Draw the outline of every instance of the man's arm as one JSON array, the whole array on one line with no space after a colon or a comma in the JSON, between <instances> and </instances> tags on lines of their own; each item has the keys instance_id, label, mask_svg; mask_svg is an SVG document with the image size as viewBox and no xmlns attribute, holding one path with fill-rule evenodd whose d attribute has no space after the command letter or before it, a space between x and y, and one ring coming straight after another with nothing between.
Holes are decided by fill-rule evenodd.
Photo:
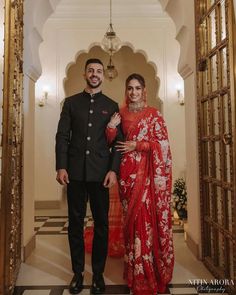
<instances>
[{"instance_id":1,"label":"man's arm","mask_svg":"<svg viewBox=\"0 0 236 295\"><path fill-rule=\"evenodd\" d=\"M63 106L58 125L58 127L56 135L56 145L55 149L56 153L56 170L58 171L61 169L67 169L68 148L69 143L70 139L71 124L70 107L69 103L66 98Z\"/></svg>"}]
</instances>

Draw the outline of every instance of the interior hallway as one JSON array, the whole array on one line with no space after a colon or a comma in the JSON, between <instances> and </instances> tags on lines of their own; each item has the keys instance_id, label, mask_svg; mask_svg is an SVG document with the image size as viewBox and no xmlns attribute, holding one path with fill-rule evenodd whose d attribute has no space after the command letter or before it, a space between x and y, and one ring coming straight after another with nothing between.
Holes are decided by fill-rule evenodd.
<instances>
[{"instance_id":1,"label":"interior hallway","mask_svg":"<svg viewBox=\"0 0 236 295\"><path fill-rule=\"evenodd\" d=\"M36 244L36 248L30 257L22 264L16 285L14 295L26 294L35 295L64 295L69 294L68 289L68 285L73 275L71 270L70 257L67 236L67 208L60 210L37 210L35 218ZM186 294L190 295L195 294L199 294L197 290L197 285L191 285L189 280L198 279L204 279L209 281L213 278L201 262L194 257L186 245L184 238L184 227L175 220L174 225L175 265L173 278L168 287L168 294ZM106 294L129 294L129 290L122 279L123 263L123 258L114 258L108 257L104 275L107 286L106 290ZM80 294L90 294L90 286L92 278L90 259L90 254L86 254L86 266L84 280L85 289ZM92 221L88 214L85 221L85 226L89 226ZM200 294L210 294L208 292Z\"/></svg>"}]
</instances>

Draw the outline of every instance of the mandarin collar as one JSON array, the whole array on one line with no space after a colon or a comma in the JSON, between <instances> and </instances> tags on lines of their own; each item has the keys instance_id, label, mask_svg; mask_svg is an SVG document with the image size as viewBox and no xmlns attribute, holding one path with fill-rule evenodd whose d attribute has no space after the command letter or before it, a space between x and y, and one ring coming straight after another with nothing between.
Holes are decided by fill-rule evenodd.
<instances>
[{"instance_id":1,"label":"mandarin collar","mask_svg":"<svg viewBox=\"0 0 236 295\"><path fill-rule=\"evenodd\" d=\"M90 93L84 90L83 93L87 96L89 96L89 98L93 98L91 97L95 98L101 95L102 93L102 91L100 91L96 93L91 95Z\"/></svg>"}]
</instances>

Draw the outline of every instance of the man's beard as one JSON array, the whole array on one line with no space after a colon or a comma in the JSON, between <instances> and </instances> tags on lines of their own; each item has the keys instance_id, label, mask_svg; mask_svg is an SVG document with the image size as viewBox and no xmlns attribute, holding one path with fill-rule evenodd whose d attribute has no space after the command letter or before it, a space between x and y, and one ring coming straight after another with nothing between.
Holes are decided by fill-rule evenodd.
<instances>
[{"instance_id":1,"label":"man's beard","mask_svg":"<svg viewBox=\"0 0 236 295\"><path fill-rule=\"evenodd\" d=\"M101 79L98 83L99 84L94 85L90 83L89 79L86 79L87 85L93 89L98 88L102 83Z\"/></svg>"}]
</instances>

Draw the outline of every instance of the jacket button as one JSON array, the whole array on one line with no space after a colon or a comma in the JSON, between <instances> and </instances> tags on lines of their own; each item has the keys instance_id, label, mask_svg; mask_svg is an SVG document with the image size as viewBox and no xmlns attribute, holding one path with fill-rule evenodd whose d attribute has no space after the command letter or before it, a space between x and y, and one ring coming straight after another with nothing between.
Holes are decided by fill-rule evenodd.
<instances>
[{"instance_id":1,"label":"jacket button","mask_svg":"<svg viewBox=\"0 0 236 295\"><path fill-rule=\"evenodd\" d=\"M94 99L89 100L92 102L90 103L94 103Z\"/></svg>"},{"instance_id":2,"label":"jacket button","mask_svg":"<svg viewBox=\"0 0 236 295\"><path fill-rule=\"evenodd\" d=\"M86 150L86 155L89 155L90 153L90 151L88 150Z\"/></svg>"},{"instance_id":3,"label":"jacket button","mask_svg":"<svg viewBox=\"0 0 236 295\"><path fill-rule=\"evenodd\" d=\"M93 110L89 110L89 113L92 114L93 112Z\"/></svg>"},{"instance_id":4,"label":"jacket button","mask_svg":"<svg viewBox=\"0 0 236 295\"><path fill-rule=\"evenodd\" d=\"M87 140L90 141L91 139L90 135L89 137L88 135Z\"/></svg>"},{"instance_id":5,"label":"jacket button","mask_svg":"<svg viewBox=\"0 0 236 295\"><path fill-rule=\"evenodd\" d=\"M88 123L88 126L91 127L92 127L92 123Z\"/></svg>"}]
</instances>

